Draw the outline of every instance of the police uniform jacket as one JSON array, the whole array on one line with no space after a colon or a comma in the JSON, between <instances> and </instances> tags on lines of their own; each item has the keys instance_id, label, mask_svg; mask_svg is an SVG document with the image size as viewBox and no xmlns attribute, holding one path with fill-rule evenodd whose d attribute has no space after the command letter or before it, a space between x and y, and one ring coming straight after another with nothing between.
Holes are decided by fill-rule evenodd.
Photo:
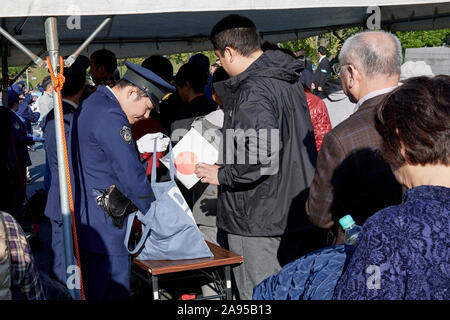
<instances>
[{"instance_id":1,"label":"police uniform jacket","mask_svg":"<svg viewBox=\"0 0 450 320\"><path fill-rule=\"evenodd\" d=\"M40 112L33 112L31 109L27 100L23 100L23 101L19 103L19 108L17 112L17 114L21 116L25 121L26 128L28 133L32 134L32 123L37 122L40 116Z\"/></svg>"},{"instance_id":2,"label":"police uniform jacket","mask_svg":"<svg viewBox=\"0 0 450 320\"><path fill-rule=\"evenodd\" d=\"M109 186L114 185L143 213L147 212L154 197L144 167L140 163L128 120L113 92L107 87L99 86L97 90L83 102L81 106L75 112L71 131L72 147L72 158L76 180L74 184L76 202L75 210L81 222L79 229L79 238L80 248L92 252L111 255L128 255L123 243L126 230L125 223L122 229L114 227L110 218L105 216L103 209L96 203L96 197Z\"/></svg>"}]
</instances>

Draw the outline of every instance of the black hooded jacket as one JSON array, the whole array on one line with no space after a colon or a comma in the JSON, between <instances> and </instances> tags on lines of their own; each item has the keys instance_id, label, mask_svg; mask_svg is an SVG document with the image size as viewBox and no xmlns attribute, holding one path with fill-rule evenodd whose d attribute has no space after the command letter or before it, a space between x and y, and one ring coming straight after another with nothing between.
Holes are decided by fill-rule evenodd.
<instances>
[{"instance_id":1,"label":"black hooded jacket","mask_svg":"<svg viewBox=\"0 0 450 320\"><path fill-rule=\"evenodd\" d=\"M217 218L217 226L229 233L247 236L278 236L288 232L310 227L305 211L305 203L308 196L308 188L313 178L317 155L312 124L303 88L299 81L300 72L304 69L303 63L278 50L268 50L254 62L241 74L214 85L216 91L222 99L224 106L223 146L219 158L223 165L219 170L218 178L220 183Z\"/></svg>"}]
</instances>

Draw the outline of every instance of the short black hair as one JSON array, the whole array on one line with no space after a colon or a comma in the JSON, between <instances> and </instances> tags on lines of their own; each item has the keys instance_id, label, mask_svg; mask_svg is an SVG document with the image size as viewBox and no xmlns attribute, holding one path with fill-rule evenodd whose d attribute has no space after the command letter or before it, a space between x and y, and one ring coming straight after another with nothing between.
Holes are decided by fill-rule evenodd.
<instances>
[{"instance_id":1,"label":"short black hair","mask_svg":"<svg viewBox=\"0 0 450 320\"><path fill-rule=\"evenodd\" d=\"M282 48L278 47L278 45L265 41L261 46L261 50L265 52L269 50L276 50L281 51L289 55L294 58L297 58L293 51L289 50L290 49Z\"/></svg>"},{"instance_id":2,"label":"short black hair","mask_svg":"<svg viewBox=\"0 0 450 320\"><path fill-rule=\"evenodd\" d=\"M211 85L210 85L212 92L215 92L214 83L215 83L227 80L230 78L229 76L225 70L222 66L219 66L215 71L212 76Z\"/></svg>"},{"instance_id":3,"label":"short black hair","mask_svg":"<svg viewBox=\"0 0 450 320\"><path fill-rule=\"evenodd\" d=\"M262 51L264 51L264 52L268 50L277 50L280 48L277 45L272 43L268 41L265 41L261 46Z\"/></svg>"},{"instance_id":4,"label":"short black hair","mask_svg":"<svg viewBox=\"0 0 450 320\"><path fill-rule=\"evenodd\" d=\"M62 96L71 96L79 92L84 86L86 82L86 72L68 73L64 72L65 80L63 88L61 92L62 92Z\"/></svg>"},{"instance_id":5,"label":"short black hair","mask_svg":"<svg viewBox=\"0 0 450 320\"><path fill-rule=\"evenodd\" d=\"M377 113L376 120L376 129L383 139L381 153L386 161L394 168L400 167L406 162L415 165L437 164L450 165L450 76L440 75L430 78L426 76L410 78L397 88L389 95L385 97ZM401 155L402 143L405 149L405 156Z\"/></svg>"},{"instance_id":6,"label":"short black hair","mask_svg":"<svg viewBox=\"0 0 450 320\"><path fill-rule=\"evenodd\" d=\"M229 76L228 74L222 66L219 66L215 71L212 76L212 81L210 82L214 83L227 80L228 78L229 80Z\"/></svg>"},{"instance_id":7,"label":"short black hair","mask_svg":"<svg viewBox=\"0 0 450 320\"><path fill-rule=\"evenodd\" d=\"M200 93L204 92L204 88L207 83L207 75L201 66L195 63L187 63L180 67L178 72L175 77L175 81L178 86L184 86L188 82L195 92Z\"/></svg>"},{"instance_id":8,"label":"short black hair","mask_svg":"<svg viewBox=\"0 0 450 320\"><path fill-rule=\"evenodd\" d=\"M318 51L320 54L325 55L326 55L327 51L325 47L323 46L319 46Z\"/></svg>"},{"instance_id":9,"label":"short black hair","mask_svg":"<svg viewBox=\"0 0 450 320\"><path fill-rule=\"evenodd\" d=\"M47 90L48 85L51 85L52 83L51 76L47 76L45 77L44 77L41 83L41 85L45 92L46 89Z\"/></svg>"},{"instance_id":10,"label":"short black hair","mask_svg":"<svg viewBox=\"0 0 450 320\"><path fill-rule=\"evenodd\" d=\"M172 82L173 76L173 67L169 59L159 55L153 55L143 61L141 65L143 67L149 70L150 70L156 74L168 83Z\"/></svg>"},{"instance_id":11,"label":"short black hair","mask_svg":"<svg viewBox=\"0 0 450 320\"><path fill-rule=\"evenodd\" d=\"M90 58L94 63L97 68L104 66L105 70L109 73L113 74L113 73L117 68L117 60L115 54L111 51L107 49L102 49L95 51L90 57Z\"/></svg>"},{"instance_id":12,"label":"short black hair","mask_svg":"<svg viewBox=\"0 0 450 320\"><path fill-rule=\"evenodd\" d=\"M259 49L260 49L260 42L258 33L255 25L249 18L234 14L225 17L218 22L216 24L211 31L210 36L211 41L215 50L219 51L220 54L223 55L226 47L230 47L234 49L244 56L248 56Z\"/></svg>"},{"instance_id":13,"label":"short black hair","mask_svg":"<svg viewBox=\"0 0 450 320\"><path fill-rule=\"evenodd\" d=\"M134 87L138 89L137 94L139 98L140 99L146 97L148 97L148 94L140 88L135 85L124 78L122 78L113 86L116 87L120 89L123 89L130 86L130 87Z\"/></svg>"}]
</instances>

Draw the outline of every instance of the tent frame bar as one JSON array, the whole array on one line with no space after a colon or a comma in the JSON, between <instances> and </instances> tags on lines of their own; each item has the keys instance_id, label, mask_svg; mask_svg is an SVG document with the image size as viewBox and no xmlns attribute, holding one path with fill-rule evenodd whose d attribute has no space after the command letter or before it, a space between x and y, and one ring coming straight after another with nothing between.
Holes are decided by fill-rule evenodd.
<instances>
[{"instance_id":1,"label":"tent frame bar","mask_svg":"<svg viewBox=\"0 0 450 320\"><path fill-rule=\"evenodd\" d=\"M33 62L39 66L39 67L44 68L46 67L46 62L36 55L30 50L23 45L11 35L2 27L0 27L0 33L13 44L20 50L28 56Z\"/></svg>"},{"instance_id":2,"label":"tent frame bar","mask_svg":"<svg viewBox=\"0 0 450 320\"><path fill-rule=\"evenodd\" d=\"M10 84L14 84L23 73L29 68L33 65L33 63L35 62L31 61L14 77L14 78L9 81ZM46 52L47 51L43 49L36 55L40 57L42 54Z\"/></svg>"},{"instance_id":3,"label":"tent frame bar","mask_svg":"<svg viewBox=\"0 0 450 320\"><path fill-rule=\"evenodd\" d=\"M65 60L65 67L70 67L77 58L81 53L94 39L107 24L112 20L112 16L105 18L103 21L94 31L83 43L76 51Z\"/></svg>"}]
</instances>

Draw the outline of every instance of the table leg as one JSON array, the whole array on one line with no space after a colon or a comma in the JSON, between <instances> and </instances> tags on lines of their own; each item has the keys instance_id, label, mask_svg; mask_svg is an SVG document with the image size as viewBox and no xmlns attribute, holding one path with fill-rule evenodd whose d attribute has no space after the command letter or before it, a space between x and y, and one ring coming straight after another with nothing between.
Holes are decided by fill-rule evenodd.
<instances>
[{"instance_id":1,"label":"table leg","mask_svg":"<svg viewBox=\"0 0 450 320\"><path fill-rule=\"evenodd\" d=\"M159 292L158 281L158 277L156 276L152 276L152 283L153 295L153 299L155 300L159 300Z\"/></svg>"},{"instance_id":2,"label":"table leg","mask_svg":"<svg viewBox=\"0 0 450 320\"><path fill-rule=\"evenodd\" d=\"M226 300L232 300L232 294L231 277L231 267L229 266L225 266L224 270L225 272L226 291Z\"/></svg>"}]
</instances>

